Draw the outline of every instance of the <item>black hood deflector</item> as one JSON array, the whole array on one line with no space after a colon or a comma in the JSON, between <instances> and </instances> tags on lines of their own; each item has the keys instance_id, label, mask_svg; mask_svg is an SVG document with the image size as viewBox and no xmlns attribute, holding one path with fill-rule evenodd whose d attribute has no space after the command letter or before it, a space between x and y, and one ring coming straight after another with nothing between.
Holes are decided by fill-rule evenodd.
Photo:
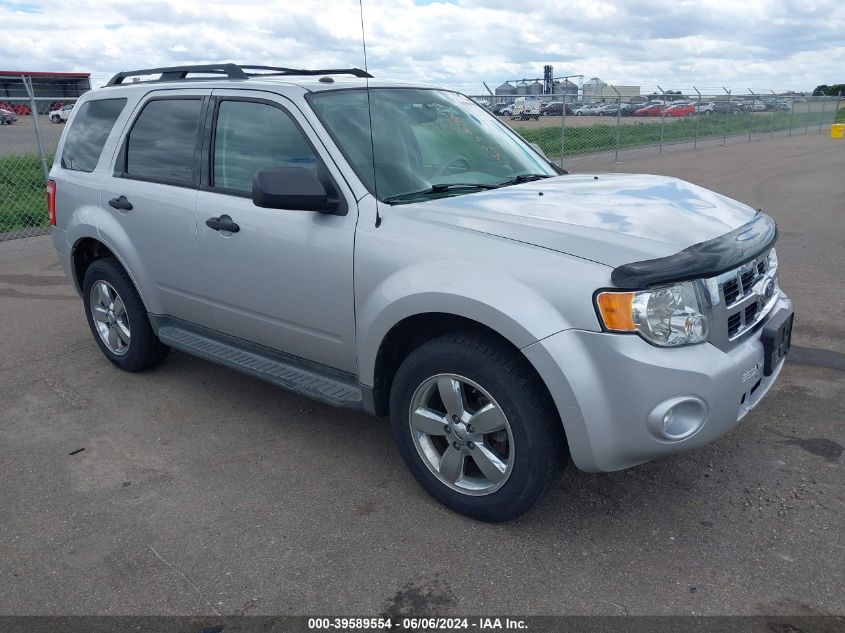
<instances>
[{"instance_id":1,"label":"black hood deflector","mask_svg":"<svg viewBox=\"0 0 845 633\"><path fill-rule=\"evenodd\" d=\"M778 234L777 225L771 217L759 211L750 222L730 232L715 238L689 247L673 255L661 258L630 263L615 268L612 272L611 279L616 287L631 289L641 289L659 285L696 279L712 277L733 269L757 257L775 244Z\"/></svg>"}]
</instances>

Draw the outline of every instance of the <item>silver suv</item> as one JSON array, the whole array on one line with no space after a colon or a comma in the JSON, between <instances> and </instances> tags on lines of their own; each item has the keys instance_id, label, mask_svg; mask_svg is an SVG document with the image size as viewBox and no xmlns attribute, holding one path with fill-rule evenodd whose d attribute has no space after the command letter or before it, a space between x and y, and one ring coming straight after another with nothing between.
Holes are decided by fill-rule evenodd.
<instances>
[{"instance_id":1,"label":"silver suv","mask_svg":"<svg viewBox=\"0 0 845 633\"><path fill-rule=\"evenodd\" d=\"M711 191L669 177L625 174L568 175L480 106L451 90L377 82L358 69L310 71L226 64L124 72L80 99L60 142L48 189L54 240L61 262L80 293L94 339L110 362L127 371L147 370L163 360L172 346L324 402L391 418L396 442L411 473L428 492L447 506L478 519L501 522L522 514L552 485L568 456L585 471L612 471L703 445L732 428L761 400L780 372L791 338L792 304L778 287L777 228L769 216ZM124 83L124 79L143 75L154 79Z\"/></svg>"}]
</instances>

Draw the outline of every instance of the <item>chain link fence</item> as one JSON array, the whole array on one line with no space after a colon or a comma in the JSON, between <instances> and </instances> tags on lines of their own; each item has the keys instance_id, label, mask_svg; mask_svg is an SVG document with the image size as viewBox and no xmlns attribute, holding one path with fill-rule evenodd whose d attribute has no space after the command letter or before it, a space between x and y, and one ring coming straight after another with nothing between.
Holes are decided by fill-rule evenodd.
<instances>
[{"instance_id":1,"label":"chain link fence","mask_svg":"<svg viewBox=\"0 0 845 633\"><path fill-rule=\"evenodd\" d=\"M613 86L604 86L600 97L584 97L580 95L539 95L539 108L521 112L512 109L518 96L479 95L470 97L490 110L529 142L537 144L551 160L571 170L590 160L621 160L625 155L662 153L672 146L693 149L706 145L746 142L779 136L828 132L833 122L845 122L845 101L840 97L813 97L747 93L739 95L725 92L718 94L655 90L647 97L631 98L618 93ZM0 77L0 241L43 234L49 231L45 192L46 180L62 130L78 95L58 98L40 96L38 77Z\"/></svg>"},{"instance_id":2,"label":"chain link fence","mask_svg":"<svg viewBox=\"0 0 845 633\"><path fill-rule=\"evenodd\" d=\"M46 181L64 124L78 95L66 97L52 97L38 96L49 90L50 86L40 85L38 77L16 76L0 76L0 241L43 234L49 231L45 189Z\"/></svg>"},{"instance_id":3,"label":"chain link fence","mask_svg":"<svg viewBox=\"0 0 845 633\"><path fill-rule=\"evenodd\" d=\"M535 105L526 110L524 102L515 96L476 95L470 98L491 111L529 142L535 143L556 163L571 168L588 158L594 161L599 154L604 159L622 160L623 154L662 154L669 146L684 146L692 150L705 145L734 143L816 132L829 132L829 126L836 121L845 122L845 101L839 96L804 97L769 94L702 94L697 91L685 94L680 91L653 91L649 97L626 98L621 95L613 97L613 86L605 86L602 98L584 98L577 95L536 95L540 102L538 112Z\"/></svg>"}]
</instances>

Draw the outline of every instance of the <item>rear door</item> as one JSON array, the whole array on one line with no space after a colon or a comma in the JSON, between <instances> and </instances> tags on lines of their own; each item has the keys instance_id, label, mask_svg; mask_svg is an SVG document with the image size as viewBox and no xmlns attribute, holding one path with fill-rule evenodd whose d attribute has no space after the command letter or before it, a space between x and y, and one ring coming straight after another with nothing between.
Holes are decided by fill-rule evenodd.
<instances>
[{"instance_id":1,"label":"rear door","mask_svg":"<svg viewBox=\"0 0 845 633\"><path fill-rule=\"evenodd\" d=\"M357 206L354 196L313 129L293 103L278 94L256 91L215 89L209 111L207 139L211 147L204 158L203 184L197 200L197 228L203 276L217 324L224 333L348 372L355 372L353 258ZM259 208L251 200L251 184L256 171L273 167L301 167L313 171L324 183L334 188L344 208L336 215L311 211ZM206 220L226 215L240 227L237 233L215 230L206 225Z\"/></svg>"},{"instance_id":2,"label":"rear door","mask_svg":"<svg viewBox=\"0 0 845 633\"><path fill-rule=\"evenodd\" d=\"M113 171L103 183L101 206L107 221L101 221L101 230L108 231L113 223L120 227L110 231L126 241L120 251L132 250L131 256L138 262L131 270L150 310L210 327L215 324L203 292L196 235L195 207L200 177L200 121L207 105L210 90L168 90L151 92L138 105L125 131Z\"/></svg>"}]
</instances>

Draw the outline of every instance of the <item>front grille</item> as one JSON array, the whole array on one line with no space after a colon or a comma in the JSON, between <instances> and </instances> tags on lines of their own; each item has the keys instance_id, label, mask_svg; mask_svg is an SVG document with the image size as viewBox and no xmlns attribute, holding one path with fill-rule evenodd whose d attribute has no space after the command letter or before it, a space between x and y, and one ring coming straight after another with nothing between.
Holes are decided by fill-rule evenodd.
<instances>
[{"instance_id":1,"label":"front grille","mask_svg":"<svg viewBox=\"0 0 845 633\"><path fill-rule=\"evenodd\" d=\"M729 337L733 337L739 330L742 324L742 316L739 311L728 318L728 333Z\"/></svg>"},{"instance_id":2,"label":"front grille","mask_svg":"<svg viewBox=\"0 0 845 633\"><path fill-rule=\"evenodd\" d=\"M740 293L739 288L739 283L736 279L732 279L722 284L722 292L724 299L726 305L732 305L738 297Z\"/></svg>"},{"instance_id":3,"label":"front grille","mask_svg":"<svg viewBox=\"0 0 845 633\"><path fill-rule=\"evenodd\" d=\"M744 313L745 322L748 323L754 320L756 316L758 311L759 305L757 302L746 307Z\"/></svg>"},{"instance_id":4,"label":"front grille","mask_svg":"<svg viewBox=\"0 0 845 633\"><path fill-rule=\"evenodd\" d=\"M757 268L753 267L746 271L741 274L741 281L743 294L747 294L750 290L753 283L757 277L756 269Z\"/></svg>"},{"instance_id":5,"label":"front grille","mask_svg":"<svg viewBox=\"0 0 845 633\"><path fill-rule=\"evenodd\" d=\"M752 261L707 282L712 294L718 291L719 296L713 298L713 322L711 328L711 342L724 349L731 347L734 340L753 328L764 319L767 311L775 302L778 292L775 285L774 295L765 296L765 287L770 279L776 280L777 268L768 261L768 252Z\"/></svg>"}]
</instances>

